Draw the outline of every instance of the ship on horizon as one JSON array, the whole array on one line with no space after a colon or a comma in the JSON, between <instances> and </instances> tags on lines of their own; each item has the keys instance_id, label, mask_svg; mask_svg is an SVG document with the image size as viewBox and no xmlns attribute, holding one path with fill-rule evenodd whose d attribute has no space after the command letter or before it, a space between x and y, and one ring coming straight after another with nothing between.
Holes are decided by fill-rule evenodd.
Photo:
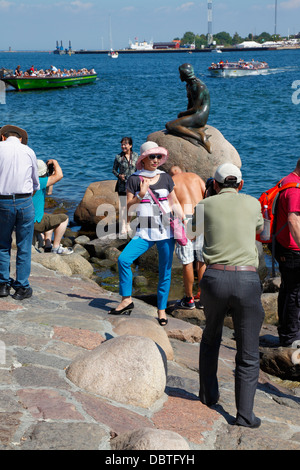
<instances>
[{"instance_id":1,"label":"ship on horizon","mask_svg":"<svg viewBox=\"0 0 300 470\"><path fill-rule=\"evenodd\" d=\"M140 51L147 50L152 50L153 48L153 43L152 39L149 43L145 40L142 42L138 42L138 38L136 37L134 40L134 44L129 38L129 49L134 50Z\"/></svg>"}]
</instances>

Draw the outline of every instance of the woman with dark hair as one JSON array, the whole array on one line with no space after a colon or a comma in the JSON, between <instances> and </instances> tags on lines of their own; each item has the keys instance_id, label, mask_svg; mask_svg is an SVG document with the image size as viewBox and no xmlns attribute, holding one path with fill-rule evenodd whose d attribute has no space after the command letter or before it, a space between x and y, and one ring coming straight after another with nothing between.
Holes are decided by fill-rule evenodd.
<instances>
[{"instance_id":1,"label":"woman with dark hair","mask_svg":"<svg viewBox=\"0 0 300 470\"><path fill-rule=\"evenodd\" d=\"M120 154L116 155L114 163L112 173L118 178L116 185L115 190L120 197L119 218L119 231L123 234L127 232L126 201L126 183L130 175L134 173L136 169L136 163L138 159L138 154L132 151L133 142L131 137L123 137L121 141L121 148L122 150ZM121 231L120 228L120 221L121 223Z\"/></svg>"},{"instance_id":2,"label":"woman with dark hair","mask_svg":"<svg viewBox=\"0 0 300 470\"><path fill-rule=\"evenodd\" d=\"M127 206L128 210L135 205L138 218L138 224L134 238L128 243L118 258L119 276L119 293L123 298L117 307L110 310L109 314L116 315L129 315L134 307L132 300L132 277L131 264L140 256L156 244L159 255L159 277L157 289L157 309L159 325L165 326L168 322L165 311L167 304L171 281L171 272L175 241L169 222L169 217L162 213L154 200L157 199L167 215L173 210L181 219L185 217L174 190L174 183L171 176L158 168L165 163L168 157L168 151L154 142L148 141L141 146L140 156L137 162L137 171L129 179L127 186Z\"/></svg>"}]
</instances>

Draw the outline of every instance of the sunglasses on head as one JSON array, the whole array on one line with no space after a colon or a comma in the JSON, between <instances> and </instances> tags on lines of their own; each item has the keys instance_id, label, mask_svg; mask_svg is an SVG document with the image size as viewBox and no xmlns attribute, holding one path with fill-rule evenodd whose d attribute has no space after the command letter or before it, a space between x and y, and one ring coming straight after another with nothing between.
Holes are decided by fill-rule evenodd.
<instances>
[{"instance_id":1,"label":"sunglasses on head","mask_svg":"<svg viewBox=\"0 0 300 470\"><path fill-rule=\"evenodd\" d=\"M151 154L147 156L150 158L148 159L152 160L156 159L160 160L162 159L162 155L158 154Z\"/></svg>"}]
</instances>

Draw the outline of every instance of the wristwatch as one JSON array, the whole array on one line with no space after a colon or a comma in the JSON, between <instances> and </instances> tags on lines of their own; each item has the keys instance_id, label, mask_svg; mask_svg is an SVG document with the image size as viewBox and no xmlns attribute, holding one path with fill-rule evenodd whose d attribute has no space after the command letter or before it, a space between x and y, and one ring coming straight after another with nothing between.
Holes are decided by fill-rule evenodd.
<instances>
[{"instance_id":1,"label":"wristwatch","mask_svg":"<svg viewBox=\"0 0 300 470\"><path fill-rule=\"evenodd\" d=\"M137 193L136 196L141 202L143 199L140 195L141 194Z\"/></svg>"}]
</instances>

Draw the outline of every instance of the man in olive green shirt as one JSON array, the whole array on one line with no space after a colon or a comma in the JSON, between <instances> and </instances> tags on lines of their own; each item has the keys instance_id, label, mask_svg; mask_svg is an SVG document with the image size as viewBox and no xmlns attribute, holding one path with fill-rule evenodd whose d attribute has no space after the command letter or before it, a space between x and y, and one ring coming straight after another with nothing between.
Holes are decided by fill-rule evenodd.
<instances>
[{"instance_id":1,"label":"man in olive green shirt","mask_svg":"<svg viewBox=\"0 0 300 470\"><path fill-rule=\"evenodd\" d=\"M261 285L257 270L258 266L258 253L256 247L256 236L263 228L263 220L259 202L253 197L239 193L243 186L242 175L238 167L230 163L225 163L216 169L214 186L217 194L201 201L196 207L193 219L193 229L197 228L197 216L202 213L204 218L204 240L203 255L207 268L200 284L202 301L206 320L206 326L201 340L199 368L200 382L200 401L209 406L216 404L219 398L219 390L217 376L217 365L224 317L229 311L233 319L237 351L236 359L235 392L237 415L234 424L254 428L259 426L261 421L252 413L259 372L259 334L264 316L261 300Z\"/></svg>"}]
</instances>

